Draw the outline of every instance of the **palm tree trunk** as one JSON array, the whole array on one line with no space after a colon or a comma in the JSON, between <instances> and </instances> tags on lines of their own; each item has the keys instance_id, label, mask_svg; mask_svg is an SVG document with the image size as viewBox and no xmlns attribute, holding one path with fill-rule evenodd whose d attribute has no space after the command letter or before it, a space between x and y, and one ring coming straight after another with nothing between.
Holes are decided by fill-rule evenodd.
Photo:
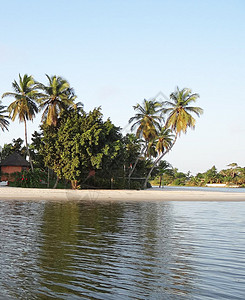
<instances>
[{"instance_id":1,"label":"palm tree trunk","mask_svg":"<svg viewBox=\"0 0 245 300\"><path fill-rule=\"evenodd\" d=\"M49 188L50 176L50 169L48 167L48 175L47 184L47 188Z\"/></svg>"},{"instance_id":2,"label":"palm tree trunk","mask_svg":"<svg viewBox=\"0 0 245 300\"><path fill-rule=\"evenodd\" d=\"M27 128L26 119L24 119L25 136L25 141L27 152L28 157L29 155L29 160L31 167L32 173L34 169L33 167L33 163L32 162L30 153L27 141Z\"/></svg>"},{"instance_id":3,"label":"palm tree trunk","mask_svg":"<svg viewBox=\"0 0 245 300\"><path fill-rule=\"evenodd\" d=\"M177 134L176 132L175 138L171 146L157 158L153 164L153 165L150 170L145 180L143 188L146 189L147 185L147 183L150 177L153 170L163 157L171 150L175 143L177 139Z\"/></svg>"},{"instance_id":4,"label":"palm tree trunk","mask_svg":"<svg viewBox=\"0 0 245 300\"><path fill-rule=\"evenodd\" d=\"M57 175L56 181L53 187L53 189L56 189L57 186L59 181L59 177Z\"/></svg>"},{"instance_id":5,"label":"palm tree trunk","mask_svg":"<svg viewBox=\"0 0 245 300\"><path fill-rule=\"evenodd\" d=\"M130 179L136 167L141 156L141 154L142 156L144 152L147 146L148 145L144 145L144 146L140 154L137 158L133 166L133 167L129 173L128 177L129 187L130 189Z\"/></svg>"}]
</instances>

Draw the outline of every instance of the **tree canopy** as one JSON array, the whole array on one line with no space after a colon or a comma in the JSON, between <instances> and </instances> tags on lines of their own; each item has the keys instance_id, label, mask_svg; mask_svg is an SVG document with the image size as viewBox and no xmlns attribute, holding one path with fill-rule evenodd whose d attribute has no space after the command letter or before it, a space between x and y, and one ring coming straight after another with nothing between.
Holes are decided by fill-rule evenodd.
<instances>
[{"instance_id":1,"label":"tree canopy","mask_svg":"<svg viewBox=\"0 0 245 300\"><path fill-rule=\"evenodd\" d=\"M63 110L67 109L72 106L76 106L74 102L76 98L74 91L70 86L67 80L59 76L51 76L46 75L48 82L48 86L41 83L37 83L36 86L41 92L39 95L38 101L40 106L40 109L43 110L42 119L44 121L49 125L53 125L56 126L58 118Z\"/></svg>"},{"instance_id":2,"label":"tree canopy","mask_svg":"<svg viewBox=\"0 0 245 300\"><path fill-rule=\"evenodd\" d=\"M41 151L43 153L45 164L54 170L59 177L63 177L72 182L74 188L89 176L89 172L93 170L98 170L109 165L114 161L115 162L122 146L121 141L121 135L118 128L113 125L109 119L104 122L102 119L102 115L100 108L96 108L88 113L83 112L79 113L75 110L68 114L64 111L56 127L45 124L42 126L43 132L43 145Z\"/></svg>"},{"instance_id":3,"label":"tree canopy","mask_svg":"<svg viewBox=\"0 0 245 300\"><path fill-rule=\"evenodd\" d=\"M42 83L35 81L33 77L26 74L22 77L19 73L19 81L14 80L12 86L14 91L2 94L2 98L13 97L14 101L6 108L0 104L0 126L3 131L9 124L8 117L14 121L18 116L20 122L24 122L25 128L25 148L29 157L33 170L32 156L35 168L44 169L49 173L50 168L57 175L57 179L62 178L72 183L73 189L81 185L108 186L108 181L110 186L132 187L131 179L135 180L135 186L142 186L142 179L146 180L143 187L146 187L148 180L157 173L163 157L172 149L178 137L182 132L186 133L188 128L194 129L196 121L193 114L199 117L203 112L201 108L193 105L200 96L196 93L192 93L191 89L185 88L181 89L177 87L175 91L171 93L168 100L161 102L156 99L144 100L142 104L138 103L133 106L136 114L129 119L133 133L123 136L119 127L116 127L108 118L105 122L100 108L96 108L86 113L81 102L75 102L77 97L74 90L65 78L55 75L51 76L46 75L48 81L46 85ZM41 132L34 132L30 149L27 140L27 120L33 120L38 111L42 111ZM5 153L12 151L12 145L5 145ZM234 177L236 167L234 164L232 173ZM9 116L5 115L8 110Z\"/></svg>"}]
</instances>

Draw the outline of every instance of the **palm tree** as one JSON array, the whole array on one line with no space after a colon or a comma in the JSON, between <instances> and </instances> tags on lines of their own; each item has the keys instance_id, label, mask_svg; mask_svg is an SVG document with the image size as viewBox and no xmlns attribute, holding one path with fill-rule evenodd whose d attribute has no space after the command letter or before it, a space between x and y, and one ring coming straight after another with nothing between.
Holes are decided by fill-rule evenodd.
<instances>
[{"instance_id":1,"label":"palm tree","mask_svg":"<svg viewBox=\"0 0 245 300\"><path fill-rule=\"evenodd\" d=\"M38 94L34 84L35 83L33 77L26 74L22 78L19 73L19 83L16 81L13 82L12 85L14 92L7 92L2 95L2 98L9 96L9 97L13 97L16 99L8 107L9 114L12 121L18 116L20 122L24 122L25 134L25 143L31 166L32 171L33 167L29 150L27 140L27 120L33 121L35 114L39 111L35 101L37 98Z\"/></svg>"},{"instance_id":2,"label":"palm tree","mask_svg":"<svg viewBox=\"0 0 245 300\"><path fill-rule=\"evenodd\" d=\"M227 165L232 168L230 169L232 178L234 178L236 174L238 171L239 167L237 163L231 163Z\"/></svg>"},{"instance_id":3,"label":"palm tree","mask_svg":"<svg viewBox=\"0 0 245 300\"><path fill-rule=\"evenodd\" d=\"M191 103L195 102L199 97L198 93L192 94L191 89L185 88L181 90L177 87L175 92L171 93L170 98L173 101L164 101L162 106L168 107L163 109L163 113L169 114L166 122L166 126L171 128L171 130L175 132L176 136L171 148L172 148L176 141L178 136L182 133L186 133L188 127L194 129L196 120L191 114L194 113L199 117L203 112L203 109L199 107L190 106Z\"/></svg>"},{"instance_id":4,"label":"palm tree","mask_svg":"<svg viewBox=\"0 0 245 300\"><path fill-rule=\"evenodd\" d=\"M156 140L157 140L156 145L156 150L158 153L158 155L151 168L145 180L144 184L144 188L146 188L147 184L153 170L158 164L166 153L171 149L173 140L173 136L172 132L169 128L163 127L159 133Z\"/></svg>"},{"instance_id":5,"label":"palm tree","mask_svg":"<svg viewBox=\"0 0 245 300\"><path fill-rule=\"evenodd\" d=\"M168 116L164 129L166 134L169 135L172 133L166 131L168 127L175 133L175 137L172 142L173 135L169 136L169 142L164 148L163 144L164 151L161 150L161 143L159 139L160 143L158 147L161 151L161 155L157 158L149 172L144 184L144 188L146 188L147 182L150 177L151 173L154 168L165 155L171 150L174 145L176 141L178 136L180 136L181 132L187 133L187 127L195 128L195 118L190 114L195 113L198 117L204 112L200 107L196 107L190 106L191 103L196 101L199 96L198 94L192 94L191 89L185 88L181 90L177 87L175 92L173 92L170 96L171 101L164 101L162 104L163 107L162 112L164 114L168 114Z\"/></svg>"},{"instance_id":6,"label":"palm tree","mask_svg":"<svg viewBox=\"0 0 245 300\"><path fill-rule=\"evenodd\" d=\"M159 155L158 161L162 159L161 155L164 154L164 151L169 149L172 145L173 137L172 131L169 128L163 127L160 132L157 138L156 150L160 156Z\"/></svg>"},{"instance_id":7,"label":"palm tree","mask_svg":"<svg viewBox=\"0 0 245 300\"><path fill-rule=\"evenodd\" d=\"M10 117L5 114L5 113L9 112L7 111L5 106L1 105L1 100L0 102L0 127L2 130L3 132L5 128L7 131L8 129L9 121L7 119Z\"/></svg>"},{"instance_id":8,"label":"palm tree","mask_svg":"<svg viewBox=\"0 0 245 300\"><path fill-rule=\"evenodd\" d=\"M160 123L162 119L159 114L161 111L161 104L155 100L148 100L144 99L143 105L137 104L132 108L137 112L135 116L129 119L129 124L132 123L131 130L132 131L136 129L136 138L144 138L146 144L142 148L142 150L140 154L137 158L129 174L129 181L131 176L134 171L137 164L141 155L147 150L147 153L150 153L148 147L151 146L151 142L155 139L157 135L157 131L160 127Z\"/></svg>"},{"instance_id":9,"label":"palm tree","mask_svg":"<svg viewBox=\"0 0 245 300\"><path fill-rule=\"evenodd\" d=\"M48 79L48 85L46 86L41 83L37 83L37 88L42 91L39 97L40 109L45 109L42 116L42 120L46 122L47 125L52 125L56 127L58 118L60 115L61 111L75 105L74 101L76 97L73 90L67 81L61 77L54 76L50 76L46 75Z\"/></svg>"},{"instance_id":10,"label":"palm tree","mask_svg":"<svg viewBox=\"0 0 245 300\"><path fill-rule=\"evenodd\" d=\"M173 169L172 165L165 160L161 161L160 162L158 168L158 174L157 174L159 177L159 188L164 185L162 181L163 181L163 175L165 174L172 175L173 173Z\"/></svg>"},{"instance_id":11,"label":"palm tree","mask_svg":"<svg viewBox=\"0 0 245 300\"><path fill-rule=\"evenodd\" d=\"M129 119L129 123L130 123L134 122L131 128L132 132L137 126L136 136L138 137L142 137L144 138L146 142L148 142L153 139L154 139L157 134L157 129L161 128L160 127L161 117L158 115L161 110L161 104L155 100L149 100L144 99L143 106L139 104L137 104L133 107L136 112L137 112L135 116Z\"/></svg>"}]
</instances>

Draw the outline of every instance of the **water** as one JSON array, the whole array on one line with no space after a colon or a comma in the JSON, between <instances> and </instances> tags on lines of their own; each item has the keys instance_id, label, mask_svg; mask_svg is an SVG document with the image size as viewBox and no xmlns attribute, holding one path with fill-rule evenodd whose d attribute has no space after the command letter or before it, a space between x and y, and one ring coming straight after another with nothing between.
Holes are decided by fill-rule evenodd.
<instances>
[{"instance_id":1,"label":"water","mask_svg":"<svg viewBox=\"0 0 245 300\"><path fill-rule=\"evenodd\" d=\"M36 202L0 201L0 299L135 299L245 299L245 202L159 202L129 203L71 202L62 203L44 202Z\"/></svg>"},{"instance_id":2,"label":"water","mask_svg":"<svg viewBox=\"0 0 245 300\"><path fill-rule=\"evenodd\" d=\"M157 186L155 186L151 189L155 190L172 191L184 190L182 191L203 191L216 192L235 193L244 193L245 195L245 188L236 188L218 187L198 187L180 186L165 186L160 188Z\"/></svg>"}]
</instances>

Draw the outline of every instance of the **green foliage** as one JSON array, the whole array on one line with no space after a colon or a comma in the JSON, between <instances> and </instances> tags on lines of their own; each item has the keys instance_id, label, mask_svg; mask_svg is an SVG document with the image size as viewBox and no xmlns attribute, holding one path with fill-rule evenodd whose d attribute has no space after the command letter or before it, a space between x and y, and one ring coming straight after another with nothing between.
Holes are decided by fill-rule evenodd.
<instances>
[{"instance_id":1,"label":"green foliage","mask_svg":"<svg viewBox=\"0 0 245 300\"><path fill-rule=\"evenodd\" d=\"M38 110L35 100L37 99L37 95L38 93L34 85L34 81L33 77L26 74L22 78L19 73L19 83L15 79L12 85L14 92L7 92L2 95L2 98L7 97L13 97L15 100L9 105L8 110L10 115L13 122L18 115L20 122L26 122L26 120L33 120L34 117Z\"/></svg>"},{"instance_id":2,"label":"green foliage","mask_svg":"<svg viewBox=\"0 0 245 300\"><path fill-rule=\"evenodd\" d=\"M164 152L169 150L171 148L173 141L173 139L174 135L173 135L171 130L165 127L162 127L158 134L156 141L156 150L160 156L160 154L164 154Z\"/></svg>"},{"instance_id":3,"label":"green foliage","mask_svg":"<svg viewBox=\"0 0 245 300\"><path fill-rule=\"evenodd\" d=\"M189 184L195 186L204 186L207 184L217 184L222 183L227 185L227 186L231 185L235 185L242 186L245 184L245 168L240 167L235 163L233 163L228 165L230 168L222 170L218 172L215 166L214 166L203 173L199 173L195 176L191 177L188 183Z\"/></svg>"},{"instance_id":4,"label":"green foliage","mask_svg":"<svg viewBox=\"0 0 245 300\"><path fill-rule=\"evenodd\" d=\"M124 156L124 176L128 177L134 165L136 160L138 160L138 162L134 171L134 177L141 177L145 174L145 170L144 163L140 163L146 159L143 157L141 157L141 154L142 140L137 138L135 134L128 134L122 139L124 150L123 154Z\"/></svg>"},{"instance_id":5,"label":"green foliage","mask_svg":"<svg viewBox=\"0 0 245 300\"><path fill-rule=\"evenodd\" d=\"M198 94L192 94L191 90L187 88L181 90L177 87L175 92L171 93L170 98L172 100L165 101L160 103L155 99L149 101L144 100L143 105L138 104L133 107L136 112L135 116L129 119L129 123L133 123L131 130L136 129L136 137L144 137L145 143L142 149L142 153L145 153L146 156L150 158L155 158L145 180L144 186L145 188L150 177L154 176L153 171L157 166L161 160L172 148L181 132L186 133L188 127L195 128L195 120L191 113L195 113L198 117L204 112L200 107L189 106L194 102L195 102L199 96ZM164 118L166 115L166 123Z\"/></svg>"},{"instance_id":6,"label":"green foliage","mask_svg":"<svg viewBox=\"0 0 245 300\"><path fill-rule=\"evenodd\" d=\"M118 128L113 125L109 119L104 122L99 107L88 113L75 111L63 112L56 127L45 124L42 126L43 132L43 143L41 146L41 150L46 166L54 170L58 177L68 179L76 185L76 182L83 183L89 175L89 171L94 170L104 170L104 178L113 176L115 169L118 171L120 160L120 155L123 146L121 140L122 138Z\"/></svg>"},{"instance_id":7,"label":"green foliage","mask_svg":"<svg viewBox=\"0 0 245 300\"><path fill-rule=\"evenodd\" d=\"M182 178L179 178L175 179L172 183L172 185L177 186L184 186L185 184L185 180L181 179Z\"/></svg>"},{"instance_id":8,"label":"green foliage","mask_svg":"<svg viewBox=\"0 0 245 300\"><path fill-rule=\"evenodd\" d=\"M137 104L133 107L136 112L135 116L130 118L129 123L133 123L131 130L134 130L137 126L136 136L138 137L142 137L148 142L149 142L154 139L157 135L157 129L161 129L160 128L161 117L158 115L160 111L159 108L160 106L161 108L161 104L155 100L151 100L149 101L145 99L144 98L143 105Z\"/></svg>"},{"instance_id":9,"label":"green foliage","mask_svg":"<svg viewBox=\"0 0 245 300\"><path fill-rule=\"evenodd\" d=\"M199 98L199 94L192 94L191 90L186 88L181 90L177 88L170 96L170 101L159 102L155 99L148 100L144 99L143 105L138 104L134 106L135 114L129 121L132 125L132 130L136 128L136 135L132 134L122 137L119 128L112 124L110 120L103 121L100 108L96 108L88 113L84 112L82 103L75 104L76 97L74 91L66 80L59 76L47 76L48 81L47 85L34 81L33 77L25 74L22 78L19 74L19 82L14 81L12 85L15 92L4 93L2 97L12 96L15 101L7 108L13 121L18 116L19 120L25 124L25 138L26 148L22 147L22 139L14 140L12 144L5 145L1 155L2 159L15 151L26 154L30 157L31 167L40 168L49 167L61 179L69 180L74 188L89 186L111 188L124 188L128 186L138 188L142 187L142 178L145 178L145 188L149 177L164 176L164 181L179 185L188 183L195 184L203 184L203 182L221 181L236 182L240 178L239 185L243 182L240 175L243 174L243 170L238 170L238 166L234 163L230 165L231 171L225 171L221 174L213 174L212 170L203 175L202 179L191 177L187 174L167 169L161 162L163 156L171 150L181 132L185 133L188 127L194 128L195 120L192 115L193 113L199 117L203 111L200 107L189 106ZM30 149L27 142L26 120L33 120L38 110L36 103L40 104L39 109L43 110L41 133L34 132ZM0 127L6 129L8 124L7 116L1 114L6 111L4 106L0 106ZM25 173L27 183L22 181L21 185L38 184Z\"/></svg>"},{"instance_id":10,"label":"green foliage","mask_svg":"<svg viewBox=\"0 0 245 300\"><path fill-rule=\"evenodd\" d=\"M38 100L40 107L43 111L42 120L48 125L57 126L58 119L63 111L69 109L69 107L75 106L74 102L76 98L73 90L65 79L59 76L51 76L46 75L48 82L47 86L41 83L37 83L36 86L40 91Z\"/></svg>"},{"instance_id":11,"label":"green foliage","mask_svg":"<svg viewBox=\"0 0 245 300\"><path fill-rule=\"evenodd\" d=\"M205 172L204 177L205 183L216 183L218 180L218 174L217 170L215 166L213 166L213 167Z\"/></svg>"},{"instance_id":12,"label":"green foliage","mask_svg":"<svg viewBox=\"0 0 245 300\"><path fill-rule=\"evenodd\" d=\"M7 92L2 95L2 98L7 97L12 97L15 99L8 107L9 115L13 121L18 117L20 122L24 122L25 134L25 143L28 155L30 160L31 168L33 171L33 165L31 159L31 154L30 156L27 140L27 120L33 120L35 116L38 111L38 108L36 102L38 95L38 91L36 90L35 83L33 77L26 74L22 78L19 73L19 82L15 81L12 84L14 92Z\"/></svg>"},{"instance_id":13,"label":"green foliage","mask_svg":"<svg viewBox=\"0 0 245 300\"><path fill-rule=\"evenodd\" d=\"M173 168L171 164L170 164L166 161L161 161L161 162L157 169L158 171L157 175L152 182L153 185L157 185L160 183L160 179L163 186L164 185L170 185L183 186L189 184L189 181L191 177L189 171L187 174L183 172L179 172L177 168Z\"/></svg>"},{"instance_id":14,"label":"green foliage","mask_svg":"<svg viewBox=\"0 0 245 300\"><path fill-rule=\"evenodd\" d=\"M19 153L24 157L26 156L26 147L22 145L24 141L20 138L16 139L13 139L12 142L13 143L5 144L4 145L3 149L2 147L1 156L1 160L3 160L8 156L14 153L14 152L18 152Z\"/></svg>"},{"instance_id":15,"label":"green foliage","mask_svg":"<svg viewBox=\"0 0 245 300\"><path fill-rule=\"evenodd\" d=\"M25 170L21 172L16 172L16 173L10 175L14 178L14 182L11 184L18 187L29 188L38 188L43 187L43 184L46 179L46 175L45 172L39 169L34 169L33 173L29 170Z\"/></svg>"},{"instance_id":16,"label":"green foliage","mask_svg":"<svg viewBox=\"0 0 245 300\"><path fill-rule=\"evenodd\" d=\"M199 117L204 111L199 107L194 107L189 105L194 102L194 104L199 97L198 93L192 94L191 89L185 88L181 89L181 90L177 87L176 89L170 96L171 101L166 101L162 104L164 105L163 112L169 114L166 122L166 126L169 127L179 136L182 132L186 133L188 127L195 129L195 120L191 114L194 113Z\"/></svg>"},{"instance_id":17,"label":"green foliage","mask_svg":"<svg viewBox=\"0 0 245 300\"><path fill-rule=\"evenodd\" d=\"M32 142L30 146L30 151L32 159L33 164L35 168L39 168L44 169L45 167L44 158L40 151L42 144L43 146L42 137L43 139L42 133L35 131L34 132L32 135L32 139L31 137Z\"/></svg>"}]
</instances>

